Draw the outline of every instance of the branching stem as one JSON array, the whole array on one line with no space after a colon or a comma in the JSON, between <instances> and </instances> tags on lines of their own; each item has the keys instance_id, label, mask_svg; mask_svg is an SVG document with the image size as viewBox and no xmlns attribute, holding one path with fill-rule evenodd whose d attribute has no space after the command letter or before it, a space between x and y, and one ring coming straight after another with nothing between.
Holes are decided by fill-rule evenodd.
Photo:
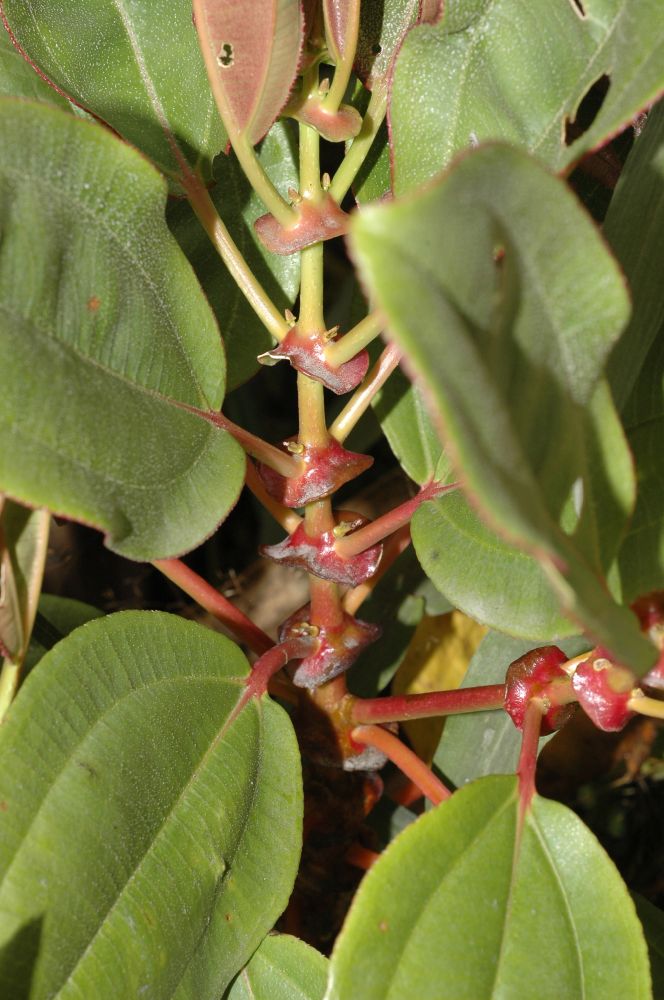
<instances>
[{"instance_id":1,"label":"branching stem","mask_svg":"<svg viewBox=\"0 0 664 1000\"><path fill-rule=\"evenodd\" d=\"M339 555L348 558L355 556L382 540L404 525L409 523L413 515L422 503L458 488L458 483L444 485L435 482L431 482L422 488L416 496L400 505L369 524L342 538L336 543L336 550Z\"/></svg>"},{"instance_id":2,"label":"branching stem","mask_svg":"<svg viewBox=\"0 0 664 1000\"><path fill-rule=\"evenodd\" d=\"M381 84L376 84L371 95L361 130L352 143L333 179L329 191L333 198L340 203L346 195L366 158L385 118L387 102L387 95L386 88Z\"/></svg>"},{"instance_id":3,"label":"branching stem","mask_svg":"<svg viewBox=\"0 0 664 1000\"><path fill-rule=\"evenodd\" d=\"M329 363L337 367L353 358L360 351L366 347L381 333L385 325L382 316L378 313L372 312L338 340L328 345L325 352L326 358Z\"/></svg>"}]
</instances>

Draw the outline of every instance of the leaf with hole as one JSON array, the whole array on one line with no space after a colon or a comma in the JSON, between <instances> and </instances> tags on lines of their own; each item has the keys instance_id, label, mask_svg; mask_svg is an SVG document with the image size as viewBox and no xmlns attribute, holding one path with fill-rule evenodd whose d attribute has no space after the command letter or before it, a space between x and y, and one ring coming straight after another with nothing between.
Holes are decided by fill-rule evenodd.
<instances>
[{"instance_id":1,"label":"leaf with hole","mask_svg":"<svg viewBox=\"0 0 664 1000\"><path fill-rule=\"evenodd\" d=\"M621 276L590 222L565 186L523 152L496 144L475 150L423 192L392 204L366 207L353 223L352 250L362 275L388 320L389 334L406 355L408 366L427 392L468 492L490 526L537 558L558 595L563 610L641 675L654 662L654 650L641 636L634 616L611 600L594 565L558 525L565 508L574 499L577 481L590 485L588 435L601 459L602 480L611 486L611 506L625 517L628 494L618 482L629 458L607 393L602 406L612 414L613 444L617 451L604 455L593 413L603 366L628 316L629 305ZM615 547L616 537L602 538L602 546ZM612 517L612 536L623 519ZM570 298L570 284L579 292Z\"/></svg>"},{"instance_id":2,"label":"leaf with hole","mask_svg":"<svg viewBox=\"0 0 664 1000\"><path fill-rule=\"evenodd\" d=\"M182 172L181 157L209 178L212 161L226 143L226 136L215 110L191 17L191 4L183 0L152 0L148 5L140 0L97 0L93 17L86 0L36 0L27 6L20 0L3 0L2 7L10 28L20 46L47 77L71 97L104 121L153 160L163 171L175 176Z\"/></svg>"},{"instance_id":3,"label":"leaf with hole","mask_svg":"<svg viewBox=\"0 0 664 1000\"><path fill-rule=\"evenodd\" d=\"M249 4L238 3L233 0L194 0L193 4L196 26L211 86L224 124L232 137L244 136L254 146L268 131L287 102L296 77L303 40L304 22L299 0L254 0Z\"/></svg>"},{"instance_id":4,"label":"leaf with hole","mask_svg":"<svg viewBox=\"0 0 664 1000\"><path fill-rule=\"evenodd\" d=\"M442 20L436 25L417 28L405 40L396 63L391 90L390 119L393 147L395 192L402 193L432 177L460 151L482 140L501 139L529 150L557 170L563 170L621 130L664 90L664 62L660 56L664 39L664 8L658 0L582 0L532 0L525 6L517 0L448 0ZM599 81L603 91L593 94L595 118L583 132L582 114L576 121L582 101Z\"/></svg>"},{"instance_id":5,"label":"leaf with hole","mask_svg":"<svg viewBox=\"0 0 664 1000\"><path fill-rule=\"evenodd\" d=\"M231 438L203 417L222 403L225 377L224 353L213 314L189 266L164 223L165 181L141 155L106 130L43 104L0 100L0 129L5 140L0 151L0 220L4 250L0 264L0 367L5 385L0 400L0 490L20 500L99 527L114 550L138 560L171 556L193 547L211 533L235 503L244 477L244 454Z\"/></svg>"},{"instance_id":6,"label":"leaf with hole","mask_svg":"<svg viewBox=\"0 0 664 1000\"><path fill-rule=\"evenodd\" d=\"M566 807L536 796L521 821L516 779L512 777L481 778L414 822L391 844L363 880L334 949L326 1000L342 1000L361 996L363 1000L392 1000L407 996L425 1000L517 997L521 1000L560 1000L561 996L600 1000L619 996L628 1000L646 1000L651 995L647 952L632 901L613 864L581 821Z\"/></svg>"},{"instance_id":7,"label":"leaf with hole","mask_svg":"<svg viewBox=\"0 0 664 1000\"><path fill-rule=\"evenodd\" d=\"M366 2L361 5L359 35L355 63L356 73L370 90L377 86L385 86L394 57L408 30L418 23L434 24L441 15L443 6L441 0L386 0L382 3Z\"/></svg>"},{"instance_id":8,"label":"leaf with hole","mask_svg":"<svg viewBox=\"0 0 664 1000\"><path fill-rule=\"evenodd\" d=\"M53 648L25 683L0 734L0 753L7 764L0 779L4 837L0 845L0 983L3 996L29 995L36 1000L88 996L100 1000L143 996L146 985L153 1000L216 1000L262 940L286 905L299 861L302 801L298 750L292 727L284 711L266 698L252 701L234 715L249 665L233 642L200 626L160 612L124 612L88 623Z\"/></svg>"},{"instance_id":9,"label":"leaf with hole","mask_svg":"<svg viewBox=\"0 0 664 1000\"><path fill-rule=\"evenodd\" d=\"M229 391L251 377L259 368L257 356L273 347L273 341L222 263L215 249L187 201L170 199L167 208L167 222L194 269L219 323L228 359L228 387ZM235 157L222 155L214 163L215 182L210 195L231 236L254 274L280 311L292 306L299 287L299 254L285 256L268 253L254 232L253 223L264 211L263 204L248 183ZM285 123L276 123L262 142L257 152L261 164L273 183L284 193L298 182L291 132Z\"/></svg>"},{"instance_id":10,"label":"leaf with hole","mask_svg":"<svg viewBox=\"0 0 664 1000\"><path fill-rule=\"evenodd\" d=\"M283 934L267 936L254 954L245 969L240 972L223 1000L322 1000L327 982L328 960L317 951L298 938Z\"/></svg>"}]
</instances>

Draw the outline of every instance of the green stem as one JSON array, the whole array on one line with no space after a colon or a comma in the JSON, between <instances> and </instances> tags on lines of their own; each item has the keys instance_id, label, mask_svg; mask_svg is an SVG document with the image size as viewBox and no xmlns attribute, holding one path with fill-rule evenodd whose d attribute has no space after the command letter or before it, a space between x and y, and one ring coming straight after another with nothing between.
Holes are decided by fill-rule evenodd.
<instances>
[{"instance_id":1,"label":"green stem","mask_svg":"<svg viewBox=\"0 0 664 1000\"><path fill-rule=\"evenodd\" d=\"M371 96L363 121L361 130L350 146L330 185L329 192L336 201L340 203L346 195L363 164L368 154L385 117L387 102L387 95L385 87L381 84L376 84Z\"/></svg>"},{"instance_id":2,"label":"green stem","mask_svg":"<svg viewBox=\"0 0 664 1000\"><path fill-rule=\"evenodd\" d=\"M373 311L340 339L335 342L329 344L325 351L326 359L329 363L336 367L348 361L379 336L385 325L384 320L380 314Z\"/></svg>"},{"instance_id":3,"label":"green stem","mask_svg":"<svg viewBox=\"0 0 664 1000\"><path fill-rule=\"evenodd\" d=\"M202 225L233 279L264 326L277 341L283 340L289 329L289 325L256 278L230 235L205 187L197 176L190 172L181 179L192 207Z\"/></svg>"},{"instance_id":4,"label":"green stem","mask_svg":"<svg viewBox=\"0 0 664 1000\"><path fill-rule=\"evenodd\" d=\"M340 443L344 441L366 411L375 397L387 380L390 374L397 368L400 358L400 353L397 347L391 343L382 353L359 387L355 391L346 405L338 415L329 428L330 435Z\"/></svg>"},{"instance_id":5,"label":"green stem","mask_svg":"<svg viewBox=\"0 0 664 1000\"><path fill-rule=\"evenodd\" d=\"M2 665L0 672L0 725L4 720L7 712L17 692L22 666L22 662L16 660L4 659Z\"/></svg>"},{"instance_id":6,"label":"green stem","mask_svg":"<svg viewBox=\"0 0 664 1000\"><path fill-rule=\"evenodd\" d=\"M245 135L233 135L229 133L230 140L241 167L251 186L261 199L268 210L284 228L289 228L297 222L298 214L293 208L278 192L269 178L257 157L254 149Z\"/></svg>"}]
</instances>

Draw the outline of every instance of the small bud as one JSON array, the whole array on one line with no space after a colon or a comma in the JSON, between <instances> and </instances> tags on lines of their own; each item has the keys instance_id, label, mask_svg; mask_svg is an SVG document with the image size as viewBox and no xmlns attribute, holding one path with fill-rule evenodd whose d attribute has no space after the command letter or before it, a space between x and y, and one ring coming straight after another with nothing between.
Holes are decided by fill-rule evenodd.
<instances>
[{"instance_id":1,"label":"small bud","mask_svg":"<svg viewBox=\"0 0 664 1000\"><path fill-rule=\"evenodd\" d=\"M355 526L355 522L342 521L333 528L333 533L336 538L341 538L347 535Z\"/></svg>"},{"instance_id":2,"label":"small bud","mask_svg":"<svg viewBox=\"0 0 664 1000\"><path fill-rule=\"evenodd\" d=\"M330 87L330 81L328 76L321 81L318 89L318 93L321 98L325 97L329 91Z\"/></svg>"},{"instance_id":3,"label":"small bud","mask_svg":"<svg viewBox=\"0 0 664 1000\"><path fill-rule=\"evenodd\" d=\"M286 309L284 313L285 319L289 326L292 328L296 325L296 317L290 309Z\"/></svg>"},{"instance_id":4,"label":"small bud","mask_svg":"<svg viewBox=\"0 0 664 1000\"><path fill-rule=\"evenodd\" d=\"M329 173L325 172L322 176L321 181L322 189L327 192L331 185L331 178Z\"/></svg>"},{"instance_id":5,"label":"small bud","mask_svg":"<svg viewBox=\"0 0 664 1000\"><path fill-rule=\"evenodd\" d=\"M305 452L305 447L303 444L296 441L289 441L286 443L286 447L289 452L296 455L301 455Z\"/></svg>"},{"instance_id":6,"label":"small bud","mask_svg":"<svg viewBox=\"0 0 664 1000\"><path fill-rule=\"evenodd\" d=\"M323 339L326 343L333 341L336 337L338 333L340 328L338 324L328 330L324 331L323 335Z\"/></svg>"},{"instance_id":7,"label":"small bud","mask_svg":"<svg viewBox=\"0 0 664 1000\"><path fill-rule=\"evenodd\" d=\"M302 196L298 191L291 187L289 187L287 193L290 200L293 205L299 205L303 200Z\"/></svg>"}]
</instances>

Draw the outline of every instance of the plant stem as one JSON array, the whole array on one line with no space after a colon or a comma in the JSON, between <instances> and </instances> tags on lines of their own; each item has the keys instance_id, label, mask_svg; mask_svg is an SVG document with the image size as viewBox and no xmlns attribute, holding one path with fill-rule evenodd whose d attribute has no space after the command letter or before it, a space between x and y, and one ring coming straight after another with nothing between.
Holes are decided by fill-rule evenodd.
<instances>
[{"instance_id":1,"label":"plant stem","mask_svg":"<svg viewBox=\"0 0 664 1000\"><path fill-rule=\"evenodd\" d=\"M365 871L372 867L373 864L380 858L380 854L365 847L358 843L354 843L348 850L345 857L346 862Z\"/></svg>"},{"instance_id":2,"label":"plant stem","mask_svg":"<svg viewBox=\"0 0 664 1000\"><path fill-rule=\"evenodd\" d=\"M350 558L357 555L403 526L409 523L414 513L423 502L433 499L445 493L459 488L457 483L444 485L433 481L421 489L416 496L400 505L369 524L342 538L336 544L336 550L339 555L345 558Z\"/></svg>"},{"instance_id":3,"label":"plant stem","mask_svg":"<svg viewBox=\"0 0 664 1000\"><path fill-rule=\"evenodd\" d=\"M344 97L351 75L358 41L360 21L360 3L349 5L353 15L353 22L347 25L347 33L344 39L344 48L343 57L337 61L331 86L325 100L326 106L329 102L330 110L337 111Z\"/></svg>"},{"instance_id":4,"label":"plant stem","mask_svg":"<svg viewBox=\"0 0 664 1000\"><path fill-rule=\"evenodd\" d=\"M245 483L247 487L282 528L289 534L296 530L303 519L295 511L285 507L268 494L262 482L252 461L248 459L246 464Z\"/></svg>"},{"instance_id":5,"label":"plant stem","mask_svg":"<svg viewBox=\"0 0 664 1000\"><path fill-rule=\"evenodd\" d=\"M411 539L410 532L410 525L405 525L388 538L385 544L383 554L376 573L370 578L345 594L342 603L344 611L354 616L362 604L370 595L378 583L410 543Z\"/></svg>"},{"instance_id":6,"label":"plant stem","mask_svg":"<svg viewBox=\"0 0 664 1000\"><path fill-rule=\"evenodd\" d=\"M339 340L328 345L325 351L326 360L336 368L351 359L377 337L383 330L385 323L381 315L376 312L372 312L349 331Z\"/></svg>"},{"instance_id":7,"label":"plant stem","mask_svg":"<svg viewBox=\"0 0 664 1000\"><path fill-rule=\"evenodd\" d=\"M535 776L539 741L543 709L542 703L537 699L532 699L527 707L523 724L521 749L517 769L519 784L520 816L521 820L535 793Z\"/></svg>"},{"instance_id":8,"label":"plant stem","mask_svg":"<svg viewBox=\"0 0 664 1000\"><path fill-rule=\"evenodd\" d=\"M352 729L351 740L356 743L372 746L381 751L415 784L419 787L424 795L435 805L449 798L451 793L424 762L398 738L387 730L375 725L368 725Z\"/></svg>"},{"instance_id":9,"label":"plant stem","mask_svg":"<svg viewBox=\"0 0 664 1000\"><path fill-rule=\"evenodd\" d=\"M235 424L221 413L200 411L203 416L211 422L225 430L241 445L246 452L285 477L298 476L302 470L302 463L300 459L279 449Z\"/></svg>"},{"instance_id":10,"label":"plant stem","mask_svg":"<svg viewBox=\"0 0 664 1000\"><path fill-rule=\"evenodd\" d=\"M200 178L188 171L181 179L191 205L230 274L254 311L269 333L278 341L282 341L289 329L287 322L256 278L229 233L218 213L214 204Z\"/></svg>"},{"instance_id":11,"label":"plant stem","mask_svg":"<svg viewBox=\"0 0 664 1000\"><path fill-rule=\"evenodd\" d=\"M212 586L179 559L167 559L152 562L156 568L223 624L229 631L253 651L261 655L274 646L273 640Z\"/></svg>"},{"instance_id":12,"label":"plant stem","mask_svg":"<svg viewBox=\"0 0 664 1000\"><path fill-rule=\"evenodd\" d=\"M343 442L365 412L390 375L398 366L401 354L394 344L390 344L382 353L361 384L329 428L330 435L336 439L339 443Z\"/></svg>"},{"instance_id":13,"label":"plant stem","mask_svg":"<svg viewBox=\"0 0 664 1000\"><path fill-rule=\"evenodd\" d=\"M368 154L385 117L387 102L387 91L383 84L376 84L371 95L361 130L350 146L332 181L329 192L336 201L340 203L347 193Z\"/></svg>"},{"instance_id":14,"label":"plant stem","mask_svg":"<svg viewBox=\"0 0 664 1000\"><path fill-rule=\"evenodd\" d=\"M229 129L229 138L242 169L251 186L261 199L267 209L284 228L289 228L297 222L298 214L279 193L266 173L246 135L240 134L233 134Z\"/></svg>"},{"instance_id":15,"label":"plant stem","mask_svg":"<svg viewBox=\"0 0 664 1000\"><path fill-rule=\"evenodd\" d=\"M22 665L21 661L8 659L4 659L2 663L2 667L0 671L0 725L3 723L10 706L16 694L18 687Z\"/></svg>"},{"instance_id":16,"label":"plant stem","mask_svg":"<svg viewBox=\"0 0 664 1000\"><path fill-rule=\"evenodd\" d=\"M631 711L653 718L664 719L664 701L643 695L635 695L627 702L627 708Z\"/></svg>"},{"instance_id":17,"label":"plant stem","mask_svg":"<svg viewBox=\"0 0 664 1000\"><path fill-rule=\"evenodd\" d=\"M358 723L389 722L502 709L504 705L505 689L504 684L498 684L441 691L369 699L355 698L350 713L351 722Z\"/></svg>"}]
</instances>

